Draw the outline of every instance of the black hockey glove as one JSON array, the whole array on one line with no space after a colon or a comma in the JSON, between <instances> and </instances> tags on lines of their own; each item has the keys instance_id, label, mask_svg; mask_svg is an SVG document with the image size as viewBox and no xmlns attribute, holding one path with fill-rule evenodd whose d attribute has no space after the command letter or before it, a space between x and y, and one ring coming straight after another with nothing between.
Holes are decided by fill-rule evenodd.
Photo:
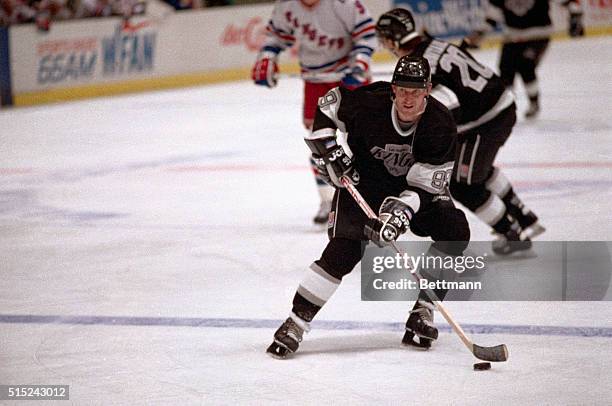
<instances>
[{"instance_id":1,"label":"black hockey glove","mask_svg":"<svg viewBox=\"0 0 612 406\"><path fill-rule=\"evenodd\" d=\"M584 36L584 27L582 17L583 16L581 12L575 12L577 13L570 12L569 21L569 35L572 37L577 37Z\"/></svg>"},{"instance_id":2,"label":"black hockey glove","mask_svg":"<svg viewBox=\"0 0 612 406\"><path fill-rule=\"evenodd\" d=\"M313 169L315 173L315 177L323 181L328 185L333 186L333 184L325 166L324 160L316 155L317 154L312 154L311 160L314 165Z\"/></svg>"},{"instance_id":3,"label":"black hockey glove","mask_svg":"<svg viewBox=\"0 0 612 406\"><path fill-rule=\"evenodd\" d=\"M479 49L481 44L484 37L484 32L479 30L471 32L468 36L463 38L461 43L459 47L465 50L475 49Z\"/></svg>"},{"instance_id":4,"label":"black hockey glove","mask_svg":"<svg viewBox=\"0 0 612 406\"><path fill-rule=\"evenodd\" d=\"M359 174L353 167L353 160L347 155L342 146L336 145L325 153L323 156L313 153L312 157L317 169L318 175L329 184L341 188L345 187L340 183L340 178L344 176L348 177L352 184L356 185L359 181Z\"/></svg>"},{"instance_id":5,"label":"black hockey glove","mask_svg":"<svg viewBox=\"0 0 612 406\"><path fill-rule=\"evenodd\" d=\"M364 230L366 237L381 248L391 241L395 241L399 236L407 231L409 227L409 223L412 217L413 213L412 209L401 200L399 198L390 196L386 198L381 205L378 219L371 219L367 221Z\"/></svg>"}]
</instances>

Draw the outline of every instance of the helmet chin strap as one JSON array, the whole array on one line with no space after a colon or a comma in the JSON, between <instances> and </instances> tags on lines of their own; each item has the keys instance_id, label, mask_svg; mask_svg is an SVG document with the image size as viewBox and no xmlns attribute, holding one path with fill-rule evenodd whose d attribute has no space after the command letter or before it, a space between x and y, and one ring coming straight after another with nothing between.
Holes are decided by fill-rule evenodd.
<instances>
[{"instance_id":1,"label":"helmet chin strap","mask_svg":"<svg viewBox=\"0 0 612 406\"><path fill-rule=\"evenodd\" d=\"M414 121L418 121L422 115L425 111L428 103L428 96L425 96L424 99L423 105L419 112L417 114L416 112L416 117Z\"/></svg>"},{"instance_id":2,"label":"helmet chin strap","mask_svg":"<svg viewBox=\"0 0 612 406\"><path fill-rule=\"evenodd\" d=\"M421 109L417 115L417 121L425 111L428 103L428 99L429 95L427 95L424 97L424 101L422 109Z\"/></svg>"},{"instance_id":3,"label":"helmet chin strap","mask_svg":"<svg viewBox=\"0 0 612 406\"><path fill-rule=\"evenodd\" d=\"M403 55L399 54L401 53L399 41L393 41L394 47L392 51L393 55L399 58Z\"/></svg>"},{"instance_id":4,"label":"helmet chin strap","mask_svg":"<svg viewBox=\"0 0 612 406\"><path fill-rule=\"evenodd\" d=\"M425 111L428 103L428 99L429 95L425 96L423 105L421 109L416 113L415 118L416 119L409 121L411 122L415 122L419 120L422 115ZM397 118L402 121L405 121L400 118L398 110L396 106L395 111L396 109ZM395 95L392 91L392 97L391 95L392 100L395 100Z\"/></svg>"}]
</instances>

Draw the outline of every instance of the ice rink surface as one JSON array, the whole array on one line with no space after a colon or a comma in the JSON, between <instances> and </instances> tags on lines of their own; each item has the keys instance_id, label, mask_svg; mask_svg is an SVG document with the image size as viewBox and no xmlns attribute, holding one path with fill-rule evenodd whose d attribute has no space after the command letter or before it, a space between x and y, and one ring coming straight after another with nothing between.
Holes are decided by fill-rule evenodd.
<instances>
[{"instance_id":1,"label":"ice rink surface","mask_svg":"<svg viewBox=\"0 0 612 406\"><path fill-rule=\"evenodd\" d=\"M579 405L612 403L612 302L449 302L448 308L479 345L508 344L510 359L488 371L472 371L473 358L437 314L441 335L429 352L401 347L402 330L411 302L360 302L359 269L350 274L320 314L293 360L277 361L264 353L278 324L288 315L296 286L312 261L318 258L328 239L310 225L319 201L308 167L301 123L301 80L284 78L275 90L256 87L248 82L0 111L0 384L70 384L70 403L80 405L237 404L462 404ZM540 216L548 230L542 240L610 240L612 234L612 37L553 42L541 66L542 114L530 123L522 119L526 99L519 93L520 122L497 159L523 198ZM469 215L474 240L491 240L488 229ZM497 53L488 50L479 56L494 67ZM388 66L374 66L378 72L392 69Z\"/></svg>"}]
</instances>

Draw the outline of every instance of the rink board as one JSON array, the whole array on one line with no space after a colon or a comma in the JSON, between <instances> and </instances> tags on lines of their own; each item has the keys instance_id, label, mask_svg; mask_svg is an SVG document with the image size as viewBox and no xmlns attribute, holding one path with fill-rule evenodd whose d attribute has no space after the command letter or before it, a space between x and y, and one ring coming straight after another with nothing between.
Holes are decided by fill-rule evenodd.
<instances>
[{"instance_id":1,"label":"rink board","mask_svg":"<svg viewBox=\"0 0 612 406\"><path fill-rule=\"evenodd\" d=\"M41 33L34 24L15 25L8 30L8 46L10 62L0 76L9 78L10 90L3 81L3 91L10 93L3 104L28 105L148 90L155 90L237 80L249 80L251 66L261 45L272 6L267 4L194 11L183 13L164 13L132 18L128 25L118 18L94 19L61 22L54 22L50 31ZM608 35L612 33L612 7L587 2L585 17L587 35ZM567 38L566 31L567 17L564 11L554 8L553 18L556 29L555 38ZM294 50L282 54L280 62L282 73L298 73ZM455 27L464 16L441 10L438 25L444 27ZM374 17L385 10L379 3L373 2L371 9ZM377 51L375 61L390 61L390 54ZM486 46L494 46L498 40L487 41ZM442 1L442 6L453 3ZM461 33L467 32L464 26Z\"/></svg>"}]
</instances>

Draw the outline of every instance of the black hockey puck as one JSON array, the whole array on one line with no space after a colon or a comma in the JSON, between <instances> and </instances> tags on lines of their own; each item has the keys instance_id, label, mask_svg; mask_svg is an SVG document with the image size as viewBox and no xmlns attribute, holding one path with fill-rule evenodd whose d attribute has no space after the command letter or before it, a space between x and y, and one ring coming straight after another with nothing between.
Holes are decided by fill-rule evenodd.
<instances>
[{"instance_id":1,"label":"black hockey puck","mask_svg":"<svg viewBox=\"0 0 612 406\"><path fill-rule=\"evenodd\" d=\"M481 363L476 363L473 365L473 369L476 370L487 370L491 369L491 363L489 362L483 362Z\"/></svg>"}]
</instances>

